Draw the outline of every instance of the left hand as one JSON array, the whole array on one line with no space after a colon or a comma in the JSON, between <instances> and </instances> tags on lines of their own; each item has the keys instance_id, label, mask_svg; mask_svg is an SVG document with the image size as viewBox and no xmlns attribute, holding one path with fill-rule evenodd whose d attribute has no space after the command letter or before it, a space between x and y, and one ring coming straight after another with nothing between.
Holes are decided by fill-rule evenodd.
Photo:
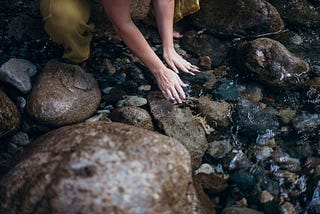
<instances>
[{"instance_id":1,"label":"left hand","mask_svg":"<svg viewBox=\"0 0 320 214\"><path fill-rule=\"evenodd\" d=\"M197 66L193 65L182 57L176 52L174 48L165 48L163 51L163 57L166 62L171 69L177 73L179 73L179 70L186 73L193 75L196 73L200 72L199 68Z\"/></svg>"}]
</instances>

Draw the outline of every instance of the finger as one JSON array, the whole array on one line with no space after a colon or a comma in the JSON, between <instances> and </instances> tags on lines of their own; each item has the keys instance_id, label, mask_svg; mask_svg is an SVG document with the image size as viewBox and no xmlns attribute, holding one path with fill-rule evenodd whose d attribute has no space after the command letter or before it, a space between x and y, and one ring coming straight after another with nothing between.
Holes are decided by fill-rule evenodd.
<instances>
[{"instance_id":1,"label":"finger","mask_svg":"<svg viewBox=\"0 0 320 214\"><path fill-rule=\"evenodd\" d=\"M186 84L179 78L179 85L182 87L186 87L188 85Z\"/></svg>"},{"instance_id":2,"label":"finger","mask_svg":"<svg viewBox=\"0 0 320 214\"><path fill-rule=\"evenodd\" d=\"M174 101L175 99L170 90L168 89L167 88L166 93L168 97L168 100Z\"/></svg>"},{"instance_id":3,"label":"finger","mask_svg":"<svg viewBox=\"0 0 320 214\"><path fill-rule=\"evenodd\" d=\"M180 87L176 87L176 89L178 92L181 99L185 100L186 98L186 96L182 88Z\"/></svg>"},{"instance_id":4,"label":"finger","mask_svg":"<svg viewBox=\"0 0 320 214\"><path fill-rule=\"evenodd\" d=\"M166 99L168 100L168 96L166 92L163 90L161 90L161 91L165 98Z\"/></svg>"},{"instance_id":5,"label":"finger","mask_svg":"<svg viewBox=\"0 0 320 214\"><path fill-rule=\"evenodd\" d=\"M182 103L182 101L176 89L177 88L173 88L171 92L174 98L177 103Z\"/></svg>"},{"instance_id":6,"label":"finger","mask_svg":"<svg viewBox=\"0 0 320 214\"><path fill-rule=\"evenodd\" d=\"M169 66L174 72L178 74L179 72L179 71L175 65L173 61L168 61L170 62L167 62Z\"/></svg>"},{"instance_id":7,"label":"finger","mask_svg":"<svg viewBox=\"0 0 320 214\"><path fill-rule=\"evenodd\" d=\"M194 72L200 72L200 68L194 65L192 65L189 67L189 71L190 70Z\"/></svg>"}]
</instances>

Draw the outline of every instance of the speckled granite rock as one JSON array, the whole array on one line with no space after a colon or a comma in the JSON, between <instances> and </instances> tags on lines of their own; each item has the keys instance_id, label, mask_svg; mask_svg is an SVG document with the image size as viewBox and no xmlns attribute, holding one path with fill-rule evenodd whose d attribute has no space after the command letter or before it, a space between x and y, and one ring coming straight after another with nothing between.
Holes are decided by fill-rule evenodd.
<instances>
[{"instance_id":1,"label":"speckled granite rock","mask_svg":"<svg viewBox=\"0 0 320 214\"><path fill-rule=\"evenodd\" d=\"M1 90L0 91L0 137L2 137L15 131L19 128L21 121L20 113L19 113L17 108L16 106L5 93Z\"/></svg>"},{"instance_id":2,"label":"speckled granite rock","mask_svg":"<svg viewBox=\"0 0 320 214\"><path fill-rule=\"evenodd\" d=\"M200 213L197 200L192 183L192 175L190 155L186 149L177 141L172 138L153 132L119 123L95 122L97 123L83 123L70 126L66 126L50 132L38 138L31 149L17 165L2 178L1 185L0 205L2 213L121 213L125 214L134 213Z\"/></svg>"},{"instance_id":3,"label":"speckled granite rock","mask_svg":"<svg viewBox=\"0 0 320 214\"><path fill-rule=\"evenodd\" d=\"M101 93L96 81L91 75L87 73L79 66L62 63L55 61L49 61L41 73L31 92L27 105L27 112L35 119L46 124L57 126L79 122L91 116L95 112L99 105L101 98Z\"/></svg>"},{"instance_id":4,"label":"speckled granite rock","mask_svg":"<svg viewBox=\"0 0 320 214\"><path fill-rule=\"evenodd\" d=\"M119 122L134 126L151 130L153 130L153 124L152 119L148 112L144 109L137 107L131 106L127 106L129 107L124 107L113 109L111 117L112 121Z\"/></svg>"}]
</instances>

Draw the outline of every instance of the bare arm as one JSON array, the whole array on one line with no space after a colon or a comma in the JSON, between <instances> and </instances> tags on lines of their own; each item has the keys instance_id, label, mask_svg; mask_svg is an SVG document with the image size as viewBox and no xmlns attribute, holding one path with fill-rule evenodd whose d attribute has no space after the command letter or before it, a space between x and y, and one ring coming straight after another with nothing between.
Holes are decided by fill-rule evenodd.
<instances>
[{"instance_id":1,"label":"bare arm","mask_svg":"<svg viewBox=\"0 0 320 214\"><path fill-rule=\"evenodd\" d=\"M136 26L131 19L130 12L130 0L104 0L102 1L104 9L114 26L115 30L124 42L139 58L148 68L152 72L156 79L160 89L167 98L171 100L175 100L176 102L181 103L184 98L185 100L185 95L182 89L185 85L176 73L166 67L160 59L154 52L145 39L142 34Z\"/></svg>"},{"instance_id":2,"label":"bare arm","mask_svg":"<svg viewBox=\"0 0 320 214\"><path fill-rule=\"evenodd\" d=\"M153 4L156 14L156 18L159 31L162 40L163 46L163 57L170 67L172 69L178 74L178 70L194 75L193 71L194 72L199 72L199 68L193 65L184 59L176 52L174 48L173 37L173 26L174 8L175 0L152 0Z\"/></svg>"}]
</instances>

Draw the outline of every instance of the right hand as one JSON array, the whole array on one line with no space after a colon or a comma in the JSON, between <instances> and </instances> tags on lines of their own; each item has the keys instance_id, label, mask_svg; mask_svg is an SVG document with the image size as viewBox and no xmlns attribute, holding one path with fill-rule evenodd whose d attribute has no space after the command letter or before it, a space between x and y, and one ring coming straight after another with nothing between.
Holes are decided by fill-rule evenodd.
<instances>
[{"instance_id":1,"label":"right hand","mask_svg":"<svg viewBox=\"0 0 320 214\"><path fill-rule=\"evenodd\" d=\"M184 84L178 75L172 70L168 68L163 68L156 73L154 74L159 88L167 99L171 101L176 104L177 103L182 103L182 101L186 99L186 97L182 87L186 87L186 84Z\"/></svg>"}]
</instances>

